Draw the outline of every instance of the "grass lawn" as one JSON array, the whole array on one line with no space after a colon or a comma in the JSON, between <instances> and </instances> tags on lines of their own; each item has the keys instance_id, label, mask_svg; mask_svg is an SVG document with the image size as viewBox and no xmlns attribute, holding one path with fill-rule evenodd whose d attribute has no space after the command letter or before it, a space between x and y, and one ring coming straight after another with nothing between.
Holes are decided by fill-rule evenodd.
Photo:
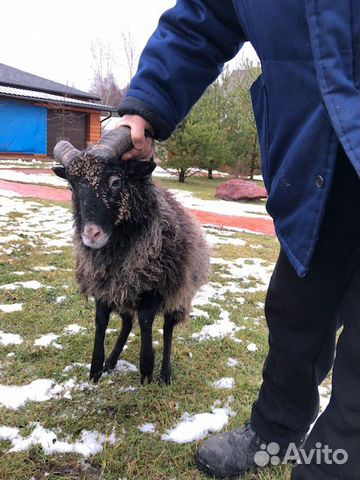
<instances>
[{"instance_id":1,"label":"grass lawn","mask_svg":"<svg viewBox=\"0 0 360 480\"><path fill-rule=\"evenodd\" d=\"M155 182L167 188L180 190L190 192L195 196L205 200L215 200L215 191L218 185L233 177L231 177L208 179L207 177L197 176L187 177L184 183L180 183L176 177L172 178L164 178L154 177Z\"/></svg>"},{"instance_id":2,"label":"grass lawn","mask_svg":"<svg viewBox=\"0 0 360 480\"><path fill-rule=\"evenodd\" d=\"M230 414L224 430L238 427L248 418L261 381L261 368L267 353L267 330L263 314L263 305L267 280L278 251L277 239L258 235L207 231L212 246L213 271L210 281L197 305L197 315L176 330L174 337L174 373L172 386L162 387L155 383L141 387L138 366L140 346L139 330L137 325L122 358L132 366L130 371L119 371L103 377L97 386L88 383L88 364L91 358L94 330L94 302L86 301L79 296L74 276L74 261L70 241L70 215L66 207L40 201L5 199L0 218L5 228L0 246L0 305L22 304L22 310L0 314L0 331L19 335L24 342L0 346L0 386L23 386L40 379L49 379L59 390L43 401L29 401L25 398L22 405L17 405L20 396L15 391L9 404L0 406L0 436L4 426L18 428L17 435L26 440L40 427L50 432L50 444L78 442L85 430L105 435L98 452L88 456L72 453L47 454L38 443L28 447L23 443L20 451L9 452L13 444L9 436L0 442L0 480L55 479L90 479L189 480L208 478L198 472L193 459L199 440L181 444L164 440L161 436L178 425L185 412L191 415L213 411L211 407L224 408L227 404L234 414ZM221 181L193 178L183 185L171 180L161 180L166 186L191 188L197 196L211 195L209 186ZM232 322L233 331L222 338L202 338L198 334L222 318ZM246 474L245 480L285 480L289 478L289 467ZM157 319L154 331L157 376L161 357L161 319ZM106 335L107 352L115 342L119 321L115 316L109 326L113 330ZM236 387L229 389L215 389L213 382L224 377L232 377ZM58 337L48 346L35 346L35 340L51 332ZM153 424L155 433L144 433L138 429L145 423ZM30 289L28 281L38 281L42 286L37 289ZM64 329L72 324L79 326L71 334ZM229 358L236 360L236 366L229 366ZM10 286L15 282L23 282L14 289ZM253 343L257 349L247 349Z\"/></svg>"}]
</instances>

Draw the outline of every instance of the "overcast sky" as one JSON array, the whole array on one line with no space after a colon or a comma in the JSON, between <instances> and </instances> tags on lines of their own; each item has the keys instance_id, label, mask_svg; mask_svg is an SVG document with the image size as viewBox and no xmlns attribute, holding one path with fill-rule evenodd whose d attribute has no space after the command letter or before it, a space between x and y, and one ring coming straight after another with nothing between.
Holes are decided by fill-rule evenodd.
<instances>
[{"instance_id":1,"label":"overcast sky","mask_svg":"<svg viewBox=\"0 0 360 480\"><path fill-rule=\"evenodd\" d=\"M130 31L137 51L140 53L149 37L156 27L161 13L175 4L175 0L99 0L14 0L1 2L0 55L0 62L49 79L74 86L85 91L89 89L93 75L91 51L91 44L99 39L113 51L116 62L113 69L120 86L125 86L129 76L122 46L121 33ZM249 44L243 50L243 55L255 61L256 56Z\"/></svg>"}]
</instances>

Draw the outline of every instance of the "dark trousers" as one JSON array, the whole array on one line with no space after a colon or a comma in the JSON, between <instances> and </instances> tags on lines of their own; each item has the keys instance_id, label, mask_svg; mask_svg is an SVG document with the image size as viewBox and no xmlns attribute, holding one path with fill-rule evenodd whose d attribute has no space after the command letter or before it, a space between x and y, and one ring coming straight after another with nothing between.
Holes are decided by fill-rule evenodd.
<instances>
[{"instance_id":1,"label":"dark trousers","mask_svg":"<svg viewBox=\"0 0 360 480\"><path fill-rule=\"evenodd\" d=\"M268 290L265 307L266 317L269 329L270 350L263 369L263 380L258 399L253 406L251 422L256 432L267 442L276 442L284 449L291 442L298 443L318 414L319 403L318 386L327 375L334 363L331 401L324 413L320 416L303 449L308 450L319 444L328 445L332 450L345 449L349 456L348 463L341 465L321 463L317 465L315 460L309 465L302 464L293 469L292 480L360 480L360 181L342 150L339 154L332 188L310 271L304 278L299 278L283 252L279 256ZM336 346L336 332L343 324L343 329Z\"/></svg>"}]
</instances>

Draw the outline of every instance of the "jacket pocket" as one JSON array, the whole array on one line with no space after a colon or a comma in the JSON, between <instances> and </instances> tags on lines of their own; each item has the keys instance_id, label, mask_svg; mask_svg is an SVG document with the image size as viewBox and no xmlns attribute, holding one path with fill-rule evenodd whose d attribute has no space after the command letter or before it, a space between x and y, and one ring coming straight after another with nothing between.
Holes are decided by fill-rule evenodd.
<instances>
[{"instance_id":1,"label":"jacket pocket","mask_svg":"<svg viewBox=\"0 0 360 480\"><path fill-rule=\"evenodd\" d=\"M258 133L261 156L261 170L265 186L268 192L270 187L268 157L269 145L268 104L265 84L262 75L260 75L251 86L250 91L254 115Z\"/></svg>"}]
</instances>

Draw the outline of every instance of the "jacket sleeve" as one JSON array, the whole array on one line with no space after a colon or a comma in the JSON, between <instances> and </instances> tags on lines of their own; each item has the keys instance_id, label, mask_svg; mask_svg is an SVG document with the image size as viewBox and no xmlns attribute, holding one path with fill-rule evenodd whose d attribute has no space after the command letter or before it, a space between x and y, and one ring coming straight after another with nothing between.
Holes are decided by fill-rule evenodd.
<instances>
[{"instance_id":1,"label":"jacket sleeve","mask_svg":"<svg viewBox=\"0 0 360 480\"><path fill-rule=\"evenodd\" d=\"M163 14L155 31L149 40L141 56L137 72L132 80L128 91L118 110L121 116L127 113L138 114L150 122L155 132L155 138L162 140L168 138L179 122L183 119L205 90L220 74L224 63L234 57L246 39L239 23L231 0L178 0L175 6Z\"/></svg>"}]
</instances>

